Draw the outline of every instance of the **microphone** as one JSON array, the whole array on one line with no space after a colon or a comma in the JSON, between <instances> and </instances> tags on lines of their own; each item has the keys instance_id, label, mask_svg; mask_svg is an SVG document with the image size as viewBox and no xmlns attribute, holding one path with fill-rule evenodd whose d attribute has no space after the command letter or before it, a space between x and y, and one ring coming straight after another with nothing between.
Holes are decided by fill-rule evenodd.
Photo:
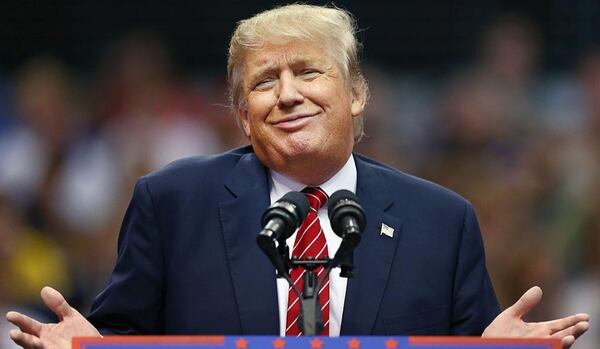
<instances>
[{"instance_id":1,"label":"microphone","mask_svg":"<svg viewBox=\"0 0 600 349\"><path fill-rule=\"evenodd\" d=\"M291 236L295 230L299 227L306 217L310 209L310 205L306 196L302 193L293 191L286 194L267 209L262 216L262 222L263 228L256 238L257 243L259 247L269 258L278 272L278 276L285 276L288 272L284 264L281 254L277 252L277 248L275 244L276 239L281 244L285 244L285 240Z\"/></svg>"},{"instance_id":2,"label":"microphone","mask_svg":"<svg viewBox=\"0 0 600 349\"><path fill-rule=\"evenodd\" d=\"M352 277L353 261L353 251L360 241L361 237L360 233L364 230L366 223L366 219L365 214L354 193L347 190L339 190L330 196L328 207L328 215L332 229L336 235L340 236L343 240L334 258L333 266L341 265L342 269L341 276L348 277Z\"/></svg>"},{"instance_id":3,"label":"microphone","mask_svg":"<svg viewBox=\"0 0 600 349\"><path fill-rule=\"evenodd\" d=\"M283 241L290 237L297 228L299 227L306 217L310 209L310 205L307 198L303 193L293 191L287 193L280 199L270 206L265 212L262 217L263 230L259 234L259 238L262 240L267 238L271 240L278 240Z\"/></svg>"},{"instance_id":4,"label":"microphone","mask_svg":"<svg viewBox=\"0 0 600 349\"><path fill-rule=\"evenodd\" d=\"M362 208L359 204L355 194L347 190L339 190L333 194L329 200L328 209L328 214L333 231L339 236L345 239L355 240L357 235L360 240L360 234L364 229L366 222L365 214Z\"/></svg>"}]
</instances>

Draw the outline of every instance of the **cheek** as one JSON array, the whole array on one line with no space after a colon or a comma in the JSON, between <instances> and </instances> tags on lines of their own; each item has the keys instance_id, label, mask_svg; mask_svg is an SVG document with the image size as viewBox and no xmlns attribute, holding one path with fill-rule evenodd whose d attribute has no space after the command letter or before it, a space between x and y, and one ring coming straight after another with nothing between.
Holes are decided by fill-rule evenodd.
<instances>
[{"instance_id":1,"label":"cheek","mask_svg":"<svg viewBox=\"0 0 600 349\"><path fill-rule=\"evenodd\" d=\"M274 98L268 94L265 93L248 98L247 105L248 111L251 119L255 119L249 121L260 120L265 118L275 105Z\"/></svg>"},{"instance_id":2,"label":"cheek","mask_svg":"<svg viewBox=\"0 0 600 349\"><path fill-rule=\"evenodd\" d=\"M307 93L313 98L310 99L323 106L332 109L337 113L350 109L351 98L349 100L349 93L347 93L346 88L341 82L337 81L325 80L318 84L314 84L307 89Z\"/></svg>"}]
</instances>

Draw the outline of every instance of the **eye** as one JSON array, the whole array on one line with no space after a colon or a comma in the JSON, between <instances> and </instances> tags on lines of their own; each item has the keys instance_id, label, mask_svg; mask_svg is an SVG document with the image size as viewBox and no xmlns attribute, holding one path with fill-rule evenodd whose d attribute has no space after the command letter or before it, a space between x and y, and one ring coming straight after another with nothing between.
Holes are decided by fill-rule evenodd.
<instances>
[{"instance_id":1,"label":"eye","mask_svg":"<svg viewBox=\"0 0 600 349\"><path fill-rule=\"evenodd\" d=\"M267 90L273 86L275 82L275 78L269 77L259 80L256 84L255 82L253 89L256 90Z\"/></svg>"},{"instance_id":2,"label":"eye","mask_svg":"<svg viewBox=\"0 0 600 349\"><path fill-rule=\"evenodd\" d=\"M304 78L307 79L313 79L319 76L322 73L318 70L313 68L308 68L300 71L299 75Z\"/></svg>"}]
</instances>

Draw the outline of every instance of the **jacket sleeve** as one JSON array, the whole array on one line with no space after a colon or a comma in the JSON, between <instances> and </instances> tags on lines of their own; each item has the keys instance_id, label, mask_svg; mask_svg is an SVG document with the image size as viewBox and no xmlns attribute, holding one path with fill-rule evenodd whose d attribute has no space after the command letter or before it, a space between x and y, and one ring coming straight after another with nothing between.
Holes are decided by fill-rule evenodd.
<instances>
[{"instance_id":1,"label":"jacket sleeve","mask_svg":"<svg viewBox=\"0 0 600 349\"><path fill-rule=\"evenodd\" d=\"M480 335L487 326L499 313L499 306L486 268L484 248L479 225L473 207L468 203L466 206L463 227L461 234L453 286L453 298L451 320L451 335L460 335L465 336Z\"/></svg>"},{"instance_id":2,"label":"jacket sleeve","mask_svg":"<svg viewBox=\"0 0 600 349\"><path fill-rule=\"evenodd\" d=\"M88 320L103 334L159 334L163 332L163 319L164 269L163 246L160 240L159 231L159 225L157 221L151 194L148 186L147 179L141 178L136 184L133 196L125 215L119 235L117 260L108 285L97 297L94 302Z\"/></svg>"}]
</instances>

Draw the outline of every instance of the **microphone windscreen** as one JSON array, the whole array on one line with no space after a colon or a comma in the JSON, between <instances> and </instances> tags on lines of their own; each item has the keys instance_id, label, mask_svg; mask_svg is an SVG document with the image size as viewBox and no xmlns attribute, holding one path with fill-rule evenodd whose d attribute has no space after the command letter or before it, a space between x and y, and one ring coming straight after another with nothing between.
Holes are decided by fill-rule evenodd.
<instances>
[{"instance_id":1,"label":"microphone windscreen","mask_svg":"<svg viewBox=\"0 0 600 349\"><path fill-rule=\"evenodd\" d=\"M280 240L284 240L291 236L295 230L300 226L308 214L310 207L308 200L304 194L299 192L288 192L288 193L271 205L264 213L262 217L262 224L265 228L271 224L276 224L278 227L270 226L269 229L273 231L276 239Z\"/></svg>"},{"instance_id":2,"label":"microphone windscreen","mask_svg":"<svg viewBox=\"0 0 600 349\"><path fill-rule=\"evenodd\" d=\"M300 223L305 219L308 214L310 210L310 204L304 193L293 191L286 194L277 202L286 202L291 204L296 207L296 214L298 215L298 219Z\"/></svg>"},{"instance_id":3,"label":"microphone windscreen","mask_svg":"<svg viewBox=\"0 0 600 349\"><path fill-rule=\"evenodd\" d=\"M336 234L343 237L344 235L345 221L349 218L354 219L359 228L360 231L363 231L366 223L366 218L361 206L358 204L358 200L355 194L348 190L339 190L332 194L328 203L328 215L332 229Z\"/></svg>"},{"instance_id":4,"label":"microphone windscreen","mask_svg":"<svg viewBox=\"0 0 600 349\"><path fill-rule=\"evenodd\" d=\"M358 202L356 195L352 192L348 190L343 189L337 191L330 196L328 203L328 212L331 212L335 206L339 204L341 200L349 200L353 201Z\"/></svg>"}]
</instances>

